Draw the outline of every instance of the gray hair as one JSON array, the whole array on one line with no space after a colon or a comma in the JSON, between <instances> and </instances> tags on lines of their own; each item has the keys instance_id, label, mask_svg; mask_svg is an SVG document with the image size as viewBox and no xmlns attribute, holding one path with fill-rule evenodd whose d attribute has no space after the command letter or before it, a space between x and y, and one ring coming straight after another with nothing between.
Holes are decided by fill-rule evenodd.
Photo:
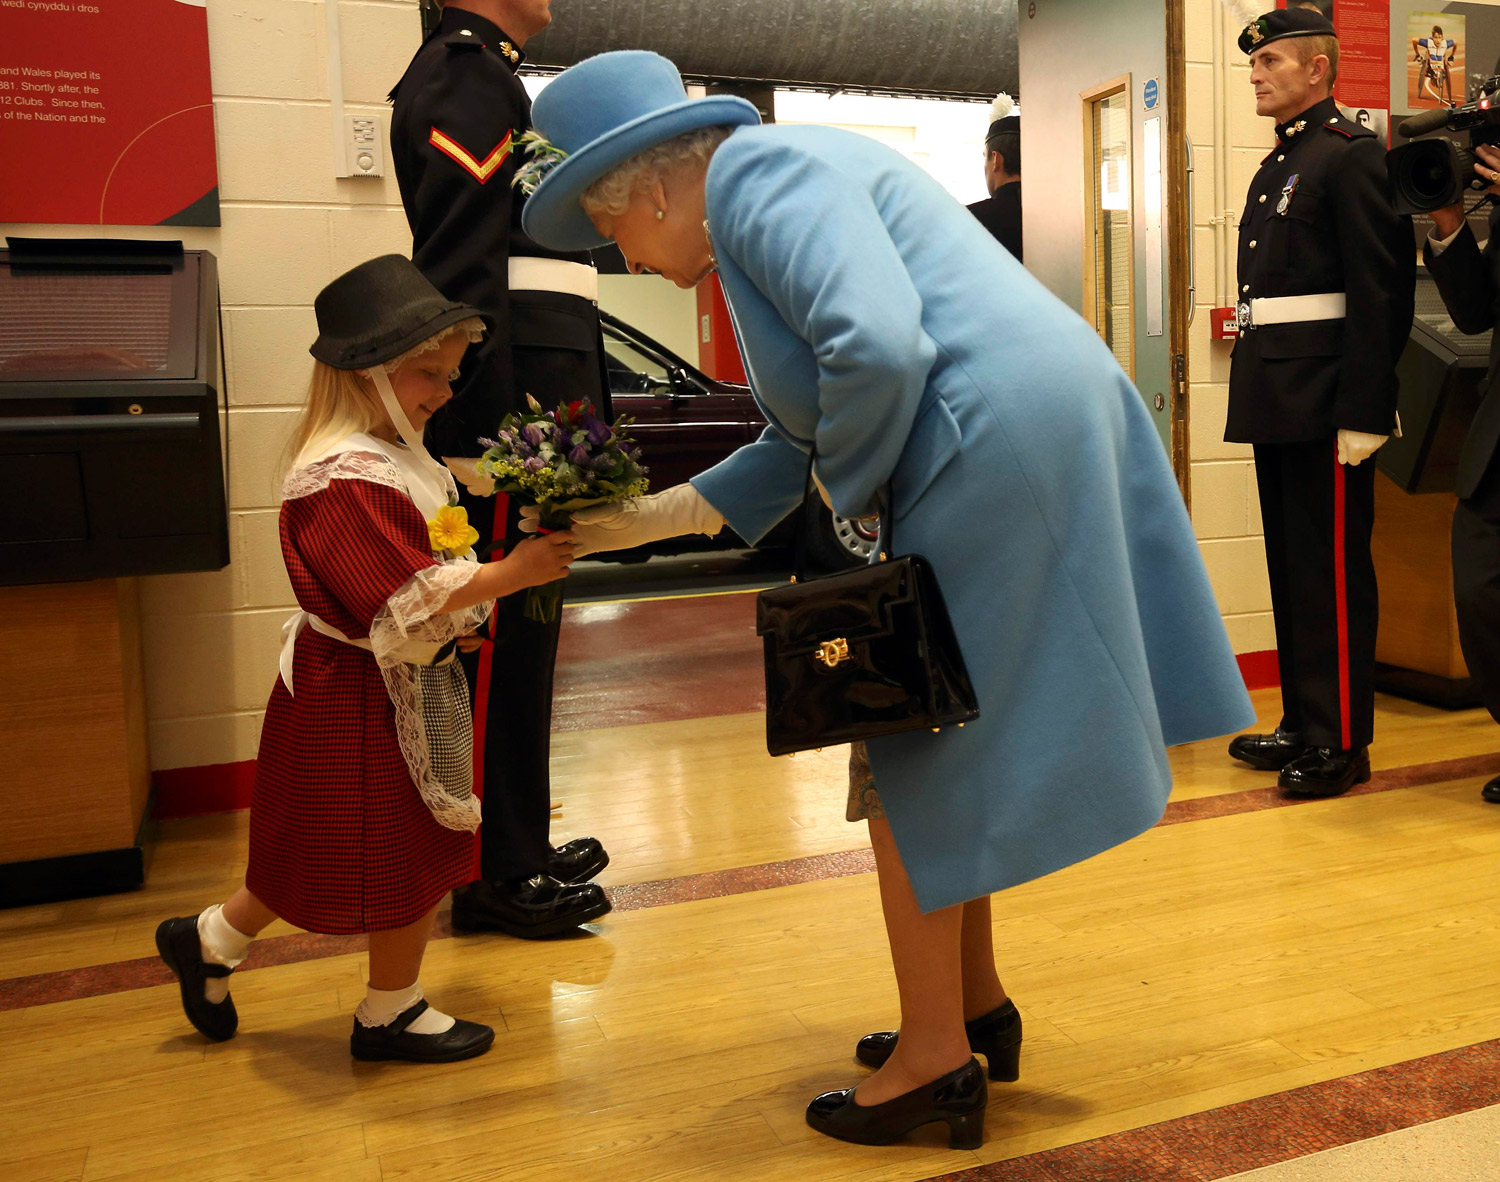
<instances>
[{"instance_id":1,"label":"gray hair","mask_svg":"<svg viewBox=\"0 0 1500 1182\"><path fill-rule=\"evenodd\" d=\"M598 179L581 194L580 202L585 212L592 217L603 214L616 218L626 211L635 193L645 190L668 173L683 167L706 168L714 153L735 128L727 125L717 125L691 131L655 145L632 157Z\"/></svg>"}]
</instances>

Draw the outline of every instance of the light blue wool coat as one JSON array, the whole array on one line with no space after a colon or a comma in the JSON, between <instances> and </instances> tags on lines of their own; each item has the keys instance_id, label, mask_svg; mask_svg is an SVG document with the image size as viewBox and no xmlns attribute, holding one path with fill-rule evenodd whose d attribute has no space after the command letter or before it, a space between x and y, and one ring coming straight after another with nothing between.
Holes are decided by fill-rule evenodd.
<instances>
[{"instance_id":1,"label":"light blue wool coat","mask_svg":"<svg viewBox=\"0 0 1500 1182\"><path fill-rule=\"evenodd\" d=\"M743 537L756 541L796 506L802 495L808 446L816 440L818 473L839 513L865 514L888 479L893 482L895 550L924 555L934 566L978 695L981 717L964 728L914 732L868 743L874 778L919 904L926 912L983 896L1083 860L1149 829L1163 814L1171 784L1165 746L1231 732L1254 719L1173 474L1139 395L1093 329L1043 287L929 176L894 151L856 134L823 127L771 126L739 129L716 151L706 181L711 237L752 386L771 428L692 482Z\"/></svg>"}]
</instances>

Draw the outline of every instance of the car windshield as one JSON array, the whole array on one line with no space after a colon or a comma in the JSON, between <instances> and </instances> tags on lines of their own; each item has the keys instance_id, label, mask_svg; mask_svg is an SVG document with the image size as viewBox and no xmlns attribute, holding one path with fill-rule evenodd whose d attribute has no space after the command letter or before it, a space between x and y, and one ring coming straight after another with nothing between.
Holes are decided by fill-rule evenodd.
<instances>
[{"instance_id":1,"label":"car windshield","mask_svg":"<svg viewBox=\"0 0 1500 1182\"><path fill-rule=\"evenodd\" d=\"M661 363L647 356L623 340L618 339L606 332L605 345L607 353L620 366L632 372L642 374L656 380L664 382L668 380L667 370Z\"/></svg>"}]
</instances>

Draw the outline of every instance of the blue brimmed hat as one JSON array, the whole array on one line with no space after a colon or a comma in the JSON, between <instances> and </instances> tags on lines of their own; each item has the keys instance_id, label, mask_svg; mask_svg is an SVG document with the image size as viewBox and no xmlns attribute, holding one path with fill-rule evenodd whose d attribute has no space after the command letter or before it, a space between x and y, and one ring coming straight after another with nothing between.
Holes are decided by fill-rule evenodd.
<instances>
[{"instance_id":1,"label":"blue brimmed hat","mask_svg":"<svg viewBox=\"0 0 1500 1182\"><path fill-rule=\"evenodd\" d=\"M541 92L534 103L531 176L541 178L523 206L522 221L525 232L539 243L554 250L583 250L606 244L580 206L579 199L589 186L619 165L651 147L688 132L712 126L758 124L761 118L753 104L739 97L720 95L690 100L677 67L668 59L653 52L629 50L600 54L566 69Z\"/></svg>"}]
</instances>

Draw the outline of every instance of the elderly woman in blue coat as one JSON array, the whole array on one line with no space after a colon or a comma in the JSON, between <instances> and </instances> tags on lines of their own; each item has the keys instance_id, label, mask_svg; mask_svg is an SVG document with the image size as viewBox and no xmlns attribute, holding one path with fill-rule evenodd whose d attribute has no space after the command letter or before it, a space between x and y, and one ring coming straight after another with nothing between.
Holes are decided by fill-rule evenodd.
<instances>
[{"instance_id":1,"label":"elderly woman in blue coat","mask_svg":"<svg viewBox=\"0 0 1500 1182\"><path fill-rule=\"evenodd\" d=\"M1051 295L931 178L894 151L853 133L816 126L762 126L752 105L728 95L689 100L675 66L656 54L628 51L599 55L565 71L538 96L525 230L547 247L580 250L615 240L631 266L690 288L718 270L756 398L770 425L762 437L683 486L576 516L579 554L724 527L756 541L800 503L809 452L824 496L845 517L885 513L902 545L934 566L978 695L980 718L967 726L869 741L875 792L863 793L900 1001L901 1029L861 1039L856 1056L879 1069L856 1087L816 1097L806 1115L814 1129L854 1142L889 1143L926 1122L947 1121L956 1147L980 1144L987 1083L972 1052L985 1054L991 1079L1017 1079L1021 1022L994 968L989 895L1116 847L1159 821L1171 790L1165 746L1235 731L1253 718L1175 481L1140 397L1091 327Z\"/></svg>"}]
</instances>

